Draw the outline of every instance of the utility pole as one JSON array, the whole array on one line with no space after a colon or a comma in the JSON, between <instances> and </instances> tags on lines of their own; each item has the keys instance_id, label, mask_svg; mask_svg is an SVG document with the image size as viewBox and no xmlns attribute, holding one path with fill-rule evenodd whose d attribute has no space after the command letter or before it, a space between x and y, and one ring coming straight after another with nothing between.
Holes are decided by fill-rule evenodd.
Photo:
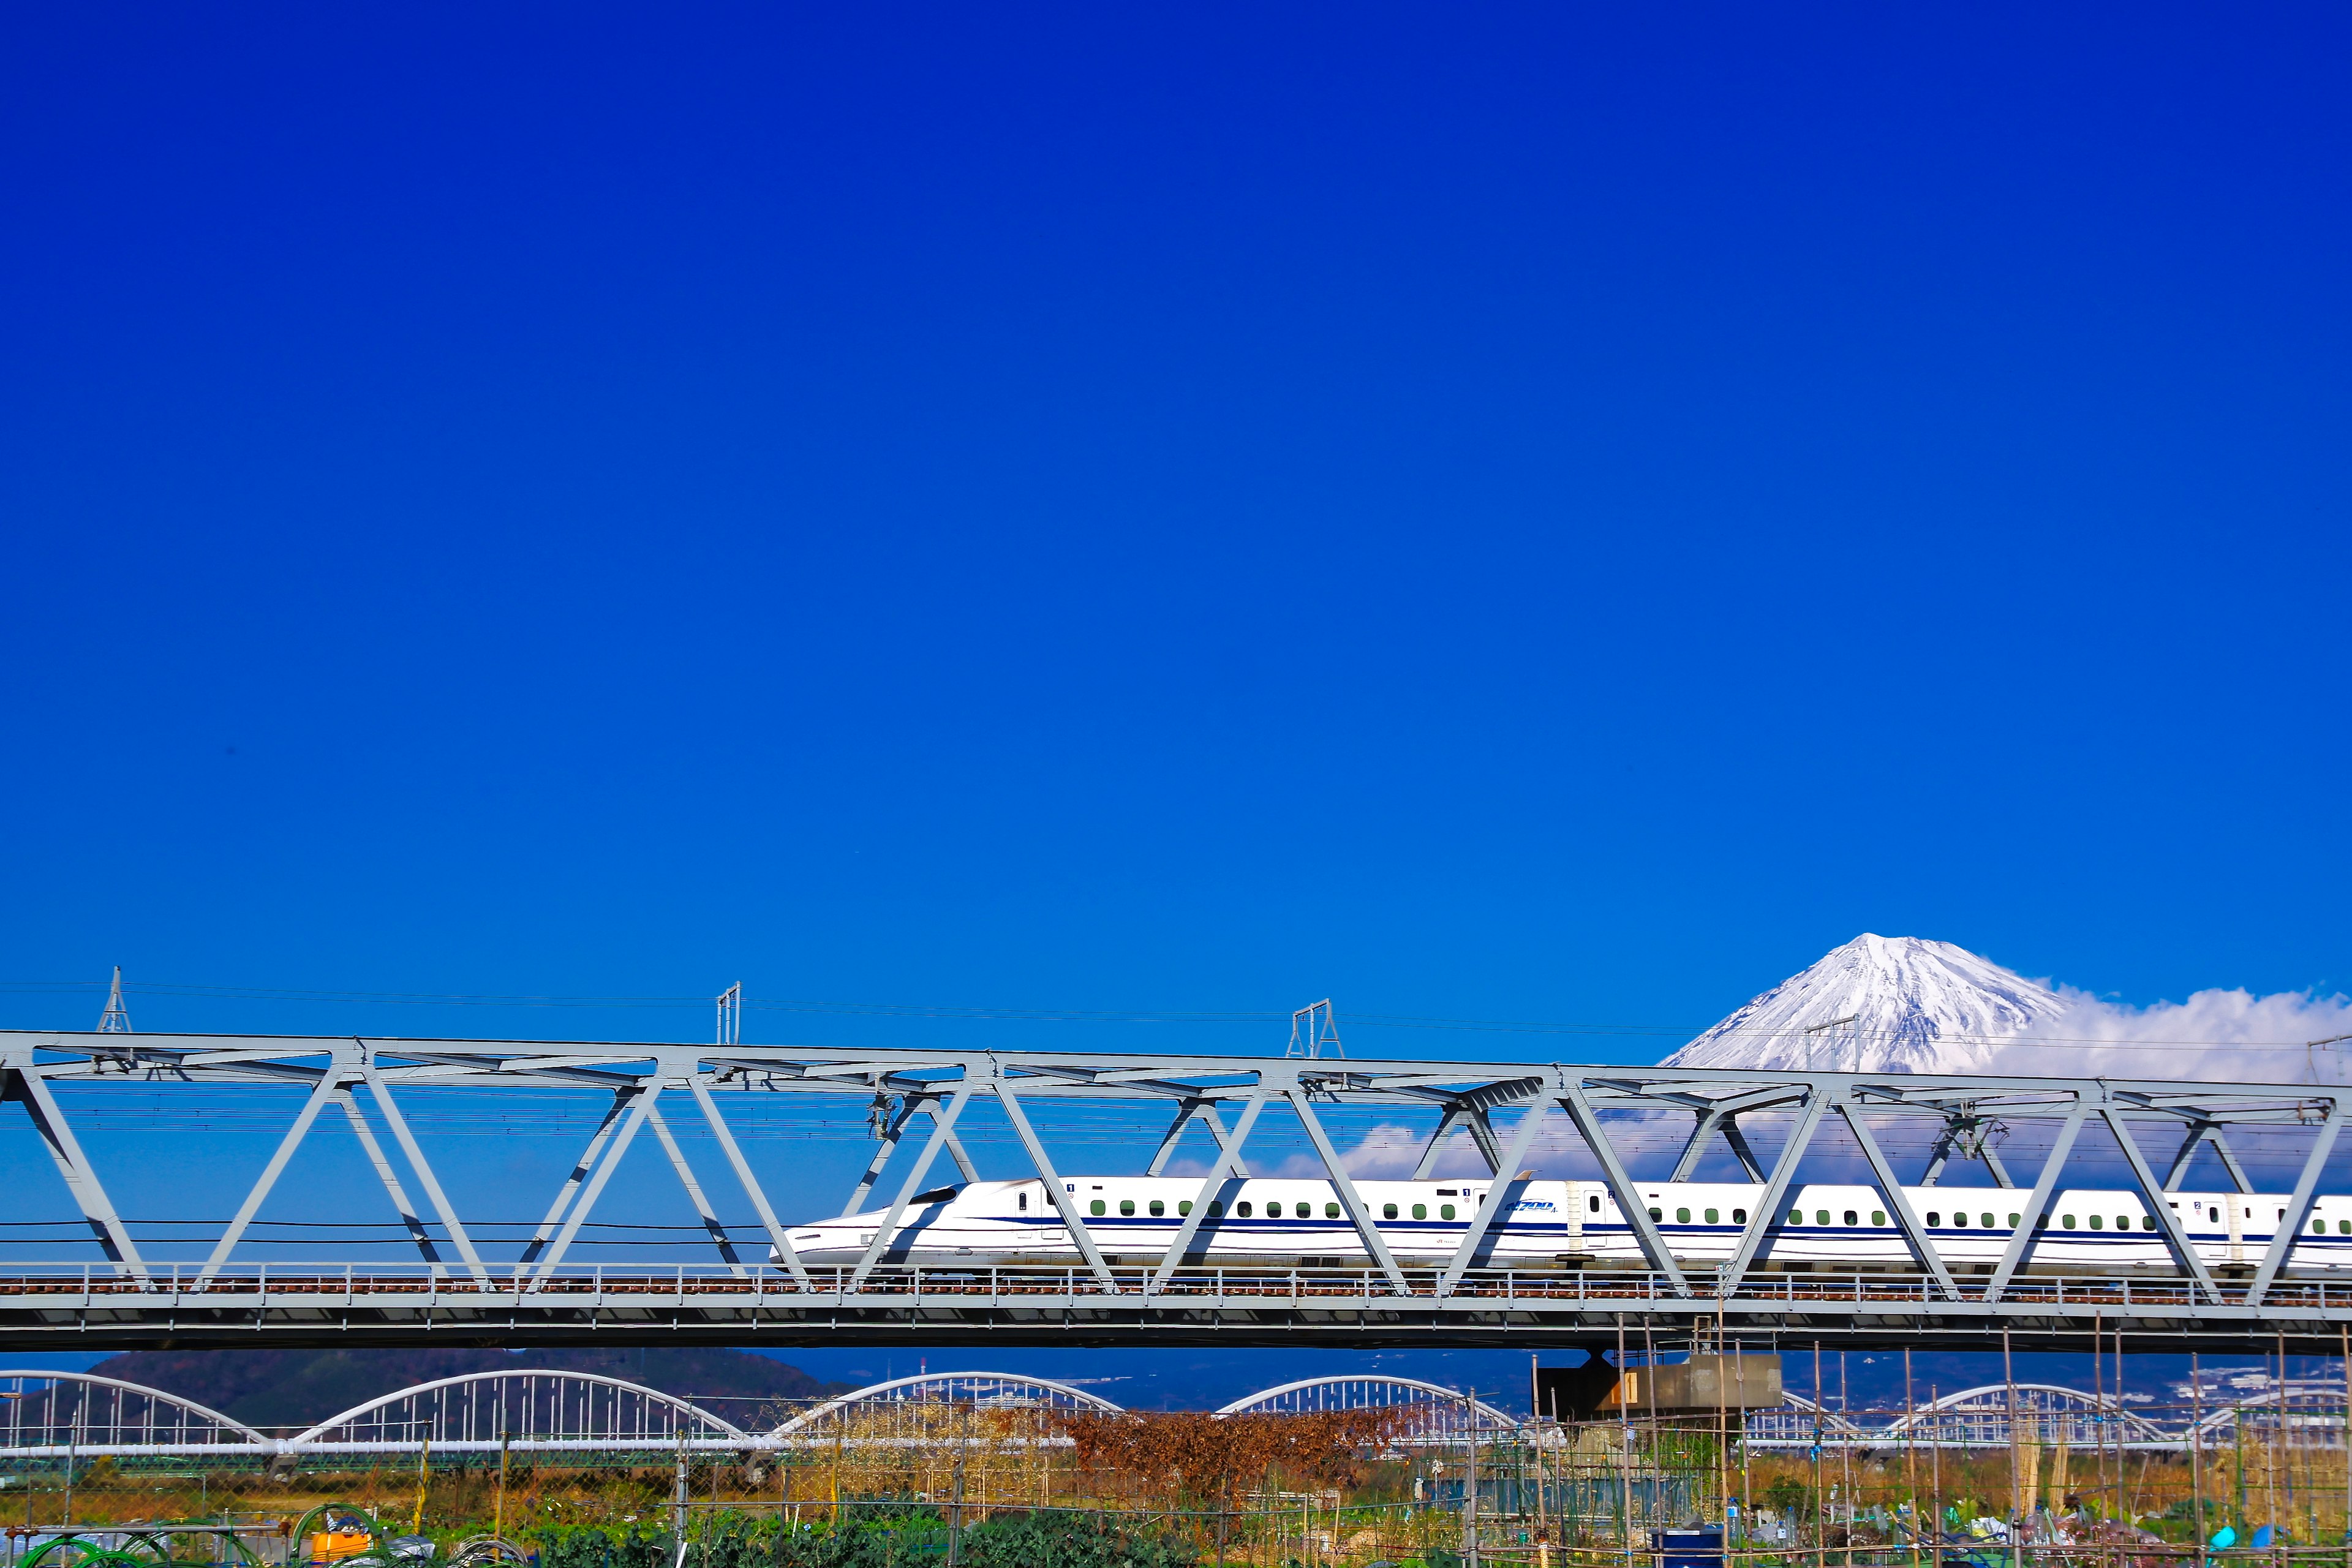
<instances>
[{"instance_id":1,"label":"utility pole","mask_svg":"<svg viewBox=\"0 0 2352 1568\"><path fill-rule=\"evenodd\" d=\"M720 1047L733 1047L740 1044L740 1016L742 1002L742 986L739 980L716 998L717 1020L715 1043Z\"/></svg>"},{"instance_id":2,"label":"utility pole","mask_svg":"<svg viewBox=\"0 0 2352 1568\"><path fill-rule=\"evenodd\" d=\"M2315 1051L2320 1048L2338 1045L2352 1039L2352 1035L2341 1035L2306 1042L2307 1075L2315 1085L2321 1081L2316 1072L2315 1060ZM2338 1078L2342 1077L2339 1064ZM118 969L118 989L120 973Z\"/></svg>"}]
</instances>

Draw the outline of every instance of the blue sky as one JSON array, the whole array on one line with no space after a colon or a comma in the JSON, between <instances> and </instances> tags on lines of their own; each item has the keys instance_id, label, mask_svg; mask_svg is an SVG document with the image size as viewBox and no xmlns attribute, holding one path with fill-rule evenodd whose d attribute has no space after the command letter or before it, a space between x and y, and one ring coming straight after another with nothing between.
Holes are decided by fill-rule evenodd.
<instances>
[{"instance_id":1,"label":"blue sky","mask_svg":"<svg viewBox=\"0 0 2352 1568\"><path fill-rule=\"evenodd\" d=\"M14 1025L88 1027L108 965L126 965L141 1027L703 1037L708 1004L432 1007L348 994L700 999L740 978L753 999L1008 1010L1011 1019L754 1010L750 1037L1277 1050L1289 1008L1330 994L1357 1053L1647 1059L1860 931L1937 937L2123 1001L2347 985L2345 732L2352 22L2334 7L1486 8L434 10L276 6L226 13L18 12L1 51L0 514L6 521L1 946ZM1358 1023L1350 1016L1610 1025L1622 1032L1538 1037ZM323 1001L190 993L204 986L336 993Z\"/></svg>"}]
</instances>

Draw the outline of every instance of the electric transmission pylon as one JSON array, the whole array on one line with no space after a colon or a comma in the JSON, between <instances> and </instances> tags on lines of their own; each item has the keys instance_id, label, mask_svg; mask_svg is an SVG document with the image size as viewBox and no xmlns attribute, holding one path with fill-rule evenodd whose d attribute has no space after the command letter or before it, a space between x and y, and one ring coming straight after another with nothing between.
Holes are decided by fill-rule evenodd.
<instances>
[{"instance_id":1,"label":"electric transmission pylon","mask_svg":"<svg viewBox=\"0 0 2352 1568\"><path fill-rule=\"evenodd\" d=\"M112 982L109 998L95 1031L100 1033L133 1033L122 994L121 967L117 965L113 967Z\"/></svg>"},{"instance_id":2,"label":"electric transmission pylon","mask_svg":"<svg viewBox=\"0 0 2352 1568\"><path fill-rule=\"evenodd\" d=\"M741 983L738 981L717 997L717 1017L716 1044L724 1047L740 1044Z\"/></svg>"},{"instance_id":3,"label":"electric transmission pylon","mask_svg":"<svg viewBox=\"0 0 2352 1568\"><path fill-rule=\"evenodd\" d=\"M1294 1012L1291 1036L1286 1050L1286 1058L1321 1058L1324 1046L1329 1046L1332 1057L1344 1059L1344 1049L1338 1033L1331 1001L1328 998Z\"/></svg>"}]
</instances>

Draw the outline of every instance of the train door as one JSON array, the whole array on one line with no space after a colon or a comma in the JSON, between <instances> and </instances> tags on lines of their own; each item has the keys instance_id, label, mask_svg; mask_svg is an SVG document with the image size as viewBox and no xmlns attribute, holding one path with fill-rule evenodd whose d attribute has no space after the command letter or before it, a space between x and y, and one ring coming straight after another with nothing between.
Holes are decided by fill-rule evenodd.
<instances>
[{"instance_id":1,"label":"train door","mask_svg":"<svg viewBox=\"0 0 2352 1568\"><path fill-rule=\"evenodd\" d=\"M2234 1266L2244 1262L2243 1236L2243 1219L2248 1207L2242 1194L2231 1194L2225 1196L2223 1203L2227 1216L2227 1229L2230 1262Z\"/></svg>"}]
</instances>

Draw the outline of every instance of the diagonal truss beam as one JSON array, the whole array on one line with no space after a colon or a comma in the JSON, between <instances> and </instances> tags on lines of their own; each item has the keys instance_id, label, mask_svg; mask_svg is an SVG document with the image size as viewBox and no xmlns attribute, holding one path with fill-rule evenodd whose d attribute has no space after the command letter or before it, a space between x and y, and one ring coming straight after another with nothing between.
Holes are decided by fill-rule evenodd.
<instances>
[{"instance_id":1,"label":"diagonal truss beam","mask_svg":"<svg viewBox=\"0 0 2352 1568\"><path fill-rule=\"evenodd\" d=\"M1497 1215L1517 1201L1526 1185L1517 1173L1549 1109L1540 1097L1528 1105L1513 1132L1500 1172L1490 1184L1463 1238L1443 1273L1434 1293L1440 1296L1450 1295L1477 1253Z\"/></svg>"},{"instance_id":2,"label":"diagonal truss beam","mask_svg":"<svg viewBox=\"0 0 2352 1568\"><path fill-rule=\"evenodd\" d=\"M2021 1217L2023 1223L2013 1232L1984 1291L1983 1300L1988 1305L2000 1301L2042 1232L2063 1169L2090 1110L2089 1103L2079 1100L2063 1123L2042 1166Z\"/></svg>"},{"instance_id":3,"label":"diagonal truss beam","mask_svg":"<svg viewBox=\"0 0 2352 1568\"><path fill-rule=\"evenodd\" d=\"M1673 1295L1691 1295L1691 1289L1654 1222L1650 1219L1645 1202L1601 1128L1582 1088L1571 1079L1561 1086L1556 1096L1601 1165L1602 1174L1652 1269L1665 1276Z\"/></svg>"},{"instance_id":4,"label":"diagonal truss beam","mask_svg":"<svg viewBox=\"0 0 2352 1568\"><path fill-rule=\"evenodd\" d=\"M247 1227L322 1110L340 1095L340 1075L332 1065L320 1076L264 1169L241 1203L238 1209L197 1274L198 1287L209 1284L232 1254Z\"/></svg>"},{"instance_id":5,"label":"diagonal truss beam","mask_svg":"<svg viewBox=\"0 0 2352 1568\"><path fill-rule=\"evenodd\" d=\"M1718 1270L1717 1295L1727 1297L1737 1294L1762 1247L1784 1225L1784 1205L1801 1160L1816 1133L1827 1103L1827 1092L1817 1089L1806 1096L1801 1112L1776 1160L1758 1206L1733 1255Z\"/></svg>"},{"instance_id":6,"label":"diagonal truss beam","mask_svg":"<svg viewBox=\"0 0 2352 1568\"><path fill-rule=\"evenodd\" d=\"M861 1284L895 1242L897 1230L907 1206L921 1187L937 1155L942 1151L954 1123L970 1097L970 1087L960 1086L953 1093L943 1113L934 1118L934 1130L923 1145L851 1276L852 1284Z\"/></svg>"},{"instance_id":7,"label":"diagonal truss beam","mask_svg":"<svg viewBox=\"0 0 2352 1568\"><path fill-rule=\"evenodd\" d=\"M776 1262L780 1263L803 1289L810 1286L809 1275L702 1078L698 1077L688 1079L689 1089L769 1237Z\"/></svg>"},{"instance_id":8,"label":"diagonal truss beam","mask_svg":"<svg viewBox=\"0 0 2352 1568\"><path fill-rule=\"evenodd\" d=\"M1842 1097L1835 1107L1862 1151L1904 1238L1921 1268L1929 1273L1948 1300L1958 1300L1961 1294L1911 1206L1897 1177L1856 1106Z\"/></svg>"},{"instance_id":9,"label":"diagonal truss beam","mask_svg":"<svg viewBox=\"0 0 2352 1568\"><path fill-rule=\"evenodd\" d=\"M1426 1179L1455 1131L1467 1131L1479 1155L1486 1164L1490 1173L1499 1173L1504 1163L1485 1107L1456 1101L1447 1105L1439 1124L1424 1146L1410 1179L1416 1181Z\"/></svg>"},{"instance_id":10,"label":"diagonal truss beam","mask_svg":"<svg viewBox=\"0 0 2352 1568\"><path fill-rule=\"evenodd\" d=\"M1160 1176L1179 1145L1183 1132L1196 1117L1207 1126L1220 1149L1229 1151L1232 1146L1214 1100L1203 1098L1188 1098L1181 1102L1176 1117L1160 1141L1147 1169L1147 1176ZM1247 1178L1248 1169L1236 1157L1233 1163L1237 1174Z\"/></svg>"},{"instance_id":11,"label":"diagonal truss beam","mask_svg":"<svg viewBox=\"0 0 2352 1568\"><path fill-rule=\"evenodd\" d=\"M2100 1114L2113 1132L2129 1165L2151 1216L2157 1219L2178 1268L2216 1304L2222 1300L2220 1290L2184 1231L2177 1210L2168 1201L2160 1184L2130 1133L2119 1108L2110 1103L2099 1106Z\"/></svg>"},{"instance_id":12,"label":"diagonal truss beam","mask_svg":"<svg viewBox=\"0 0 2352 1568\"><path fill-rule=\"evenodd\" d=\"M724 1225L715 1213L684 1154L656 1107L647 1112L648 1122L719 1254L735 1276L741 1278L747 1275Z\"/></svg>"},{"instance_id":13,"label":"diagonal truss beam","mask_svg":"<svg viewBox=\"0 0 2352 1568\"><path fill-rule=\"evenodd\" d=\"M620 1118L630 1106L635 1091L625 1088L616 1091L597 1129L559 1190L546 1215L520 1255L520 1264L534 1264L555 1235L559 1224L593 1170ZM400 1192L387 1163L379 1158L379 1169L404 1212L408 1207L404 1193ZM373 1145L372 1137L362 1131L362 1136ZM354 1117L355 1126L362 1124Z\"/></svg>"},{"instance_id":14,"label":"diagonal truss beam","mask_svg":"<svg viewBox=\"0 0 2352 1568\"><path fill-rule=\"evenodd\" d=\"M1152 1294L1162 1290L1189 1253L1195 1237L1211 1217L1211 1204L1223 1202L1228 1182L1247 1178L1246 1167L1242 1163L1241 1150L1268 1100L1267 1094L1262 1089L1250 1094L1238 1119L1231 1141L1223 1143L1190 1206L1180 1205L1181 1218L1179 1227L1147 1288Z\"/></svg>"},{"instance_id":15,"label":"diagonal truss beam","mask_svg":"<svg viewBox=\"0 0 2352 1568\"><path fill-rule=\"evenodd\" d=\"M438 1264L441 1260L428 1228L417 1213L394 1167L348 1086L338 1082L333 1098L361 1145L364 1154L393 1203L402 1224L427 1264Z\"/></svg>"},{"instance_id":16,"label":"diagonal truss beam","mask_svg":"<svg viewBox=\"0 0 2352 1568\"><path fill-rule=\"evenodd\" d=\"M543 1288L562 1263L579 1231L653 1110L662 1086L650 1079L625 1092L627 1109L613 1130L609 1145L564 1215L562 1226L537 1269L535 1288Z\"/></svg>"},{"instance_id":17,"label":"diagonal truss beam","mask_svg":"<svg viewBox=\"0 0 2352 1568\"><path fill-rule=\"evenodd\" d=\"M2254 1189L2224 1138L2219 1126L2211 1121L2198 1121L2190 1125L2165 1175L2164 1191L2178 1191L2200 1144L2210 1141L2235 1191L2241 1194L2252 1194Z\"/></svg>"},{"instance_id":18,"label":"diagonal truss beam","mask_svg":"<svg viewBox=\"0 0 2352 1568\"><path fill-rule=\"evenodd\" d=\"M478 1282L488 1285L488 1273L392 1096L375 1064L372 1060L365 1070L365 1080L382 1115L440 1221L448 1238Z\"/></svg>"},{"instance_id":19,"label":"diagonal truss beam","mask_svg":"<svg viewBox=\"0 0 2352 1568\"><path fill-rule=\"evenodd\" d=\"M1069 1236L1098 1281L1108 1286L1115 1283L1112 1271L1079 1213L1076 1205L1031 1124L1017 1097L1001 1078L993 1079L993 1089L1036 1172L1043 1179L1050 1200L1062 1215Z\"/></svg>"},{"instance_id":20,"label":"diagonal truss beam","mask_svg":"<svg viewBox=\"0 0 2352 1568\"><path fill-rule=\"evenodd\" d=\"M130 1234L119 1215L38 1067L22 1064L12 1072L6 1096L22 1102L106 1258L117 1266L117 1273L147 1281L151 1275Z\"/></svg>"},{"instance_id":21,"label":"diagonal truss beam","mask_svg":"<svg viewBox=\"0 0 2352 1568\"><path fill-rule=\"evenodd\" d=\"M2243 1303L2249 1307L2260 1307L2284 1266L2306 1223L2316 1189L2341 1126L2343 1101L2331 1102L2305 1162L2295 1187L2278 1221L2272 1242L2246 1293Z\"/></svg>"},{"instance_id":22,"label":"diagonal truss beam","mask_svg":"<svg viewBox=\"0 0 2352 1568\"><path fill-rule=\"evenodd\" d=\"M1282 1090L1300 1120L1326 1169L1346 1213L1369 1254L1399 1296L1412 1294L1410 1286L1331 1142L1312 1110L1305 1086L1294 1081Z\"/></svg>"}]
</instances>

